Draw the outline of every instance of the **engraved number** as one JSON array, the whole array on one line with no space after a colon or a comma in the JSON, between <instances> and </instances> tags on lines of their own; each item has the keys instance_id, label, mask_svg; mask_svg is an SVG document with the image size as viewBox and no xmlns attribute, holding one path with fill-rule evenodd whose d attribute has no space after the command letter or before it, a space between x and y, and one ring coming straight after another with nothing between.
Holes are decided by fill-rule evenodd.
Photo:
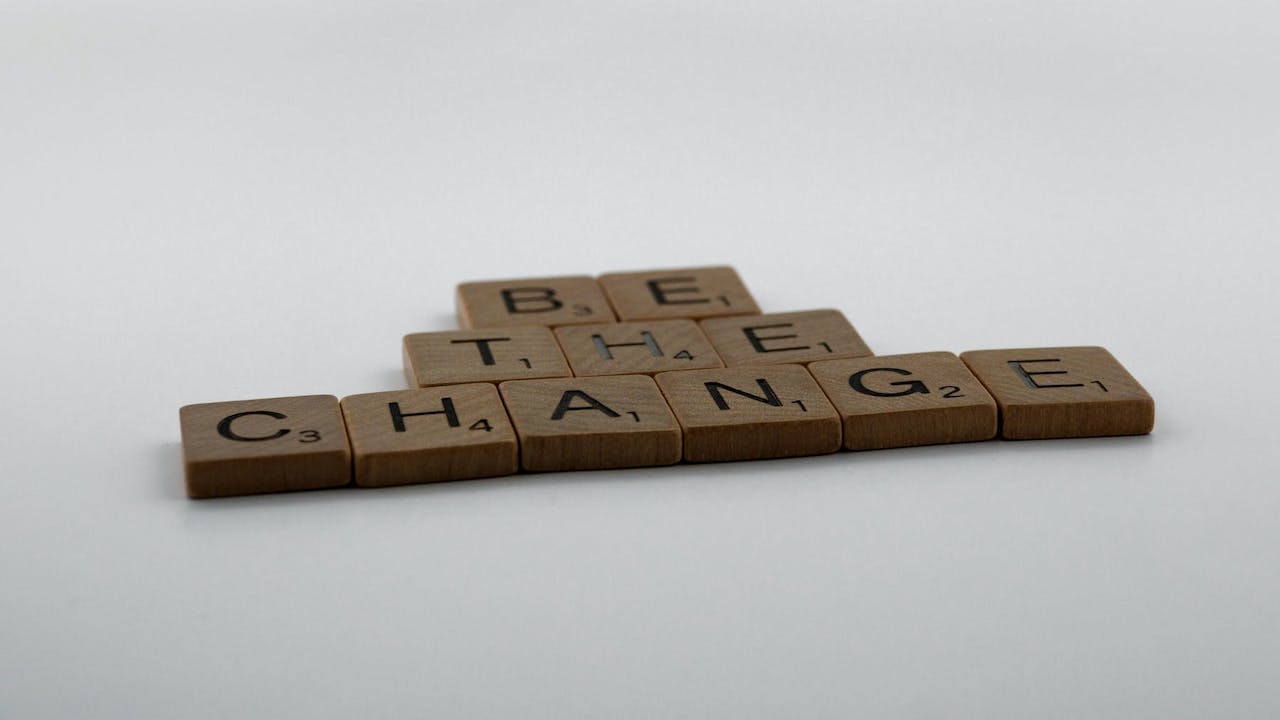
<instances>
[{"instance_id":1,"label":"engraved number","mask_svg":"<svg viewBox=\"0 0 1280 720\"><path fill-rule=\"evenodd\" d=\"M791 404L796 404L802 412L807 412L807 408L802 400L793 400Z\"/></svg>"},{"instance_id":2,"label":"engraved number","mask_svg":"<svg viewBox=\"0 0 1280 720\"><path fill-rule=\"evenodd\" d=\"M468 430L483 430L487 432L492 431L492 427L487 419L480 419L470 425Z\"/></svg>"},{"instance_id":3,"label":"engraved number","mask_svg":"<svg viewBox=\"0 0 1280 720\"><path fill-rule=\"evenodd\" d=\"M1101 390L1105 392L1109 392L1108 388L1099 380L1092 381L1092 383L1098 386Z\"/></svg>"},{"instance_id":4,"label":"engraved number","mask_svg":"<svg viewBox=\"0 0 1280 720\"><path fill-rule=\"evenodd\" d=\"M573 307L573 314L576 316L584 316L593 314L593 310L589 305L581 304L575 304Z\"/></svg>"},{"instance_id":5,"label":"engraved number","mask_svg":"<svg viewBox=\"0 0 1280 720\"><path fill-rule=\"evenodd\" d=\"M949 385L945 385L938 388L945 392L942 397L945 398L962 398L966 396L960 393L960 389L959 386Z\"/></svg>"},{"instance_id":6,"label":"engraved number","mask_svg":"<svg viewBox=\"0 0 1280 720\"><path fill-rule=\"evenodd\" d=\"M627 411L627 414L631 415L636 423L640 422L640 417L636 411Z\"/></svg>"},{"instance_id":7,"label":"engraved number","mask_svg":"<svg viewBox=\"0 0 1280 720\"><path fill-rule=\"evenodd\" d=\"M523 357L518 359L527 369L532 367L531 363L528 358Z\"/></svg>"},{"instance_id":8,"label":"engraved number","mask_svg":"<svg viewBox=\"0 0 1280 720\"><path fill-rule=\"evenodd\" d=\"M323 438L317 430L305 430L300 432L300 436L299 443L311 443L319 441Z\"/></svg>"},{"instance_id":9,"label":"engraved number","mask_svg":"<svg viewBox=\"0 0 1280 720\"><path fill-rule=\"evenodd\" d=\"M682 350L672 357L676 359L691 360L695 358L690 354L688 350Z\"/></svg>"},{"instance_id":10,"label":"engraved number","mask_svg":"<svg viewBox=\"0 0 1280 720\"><path fill-rule=\"evenodd\" d=\"M820 345L829 353L833 352L830 346L827 342L819 342L818 344Z\"/></svg>"}]
</instances>

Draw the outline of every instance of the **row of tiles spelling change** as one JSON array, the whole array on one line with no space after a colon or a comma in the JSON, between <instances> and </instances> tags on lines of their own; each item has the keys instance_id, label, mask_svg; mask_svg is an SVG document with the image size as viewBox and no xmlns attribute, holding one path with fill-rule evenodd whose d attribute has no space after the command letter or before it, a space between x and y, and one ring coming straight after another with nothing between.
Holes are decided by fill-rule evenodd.
<instances>
[{"instance_id":1,"label":"row of tiles spelling change","mask_svg":"<svg viewBox=\"0 0 1280 720\"><path fill-rule=\"evenodd\" d=\"M1154 402L1138 382L1102 347L972 351L959 356L945 352L822 360L808 365L782 364L662 372L655 375L551 378L448 385L349 396L342 400L326 395L188 405L180 411L188 493L195 498L343 486L383 486L497 476L526 471L582 470L787 457L857 450L988 440L998 435L1013 439L1145 434L1154 423Z\"/></svg>"}]
</instances>

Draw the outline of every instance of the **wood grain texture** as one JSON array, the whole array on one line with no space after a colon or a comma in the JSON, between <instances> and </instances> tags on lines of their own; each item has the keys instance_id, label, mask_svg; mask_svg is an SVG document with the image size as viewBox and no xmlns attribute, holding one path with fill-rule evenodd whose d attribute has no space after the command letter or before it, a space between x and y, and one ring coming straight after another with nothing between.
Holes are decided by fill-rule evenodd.
<instances>
[{"instance_id":1,"label":"wood grain texture","mask_svg":"<svg viewBox=\"0 0 1280 720\"><path fill-rule=\"evenodd\" d=\"M816 310L765 314L754 316L705 319L700 324L727 367L775 364L792 364L839 358L869 356L871 351L844 315L839 310L822 309Z\"/></svg>"},{"instance_id":2,"label":"wood grain texture","mask_svg":"<svg viewBox=\"0 0 1280 720\"><path fill-rule=\"evenodd\" d=\"M348 484L351 479L351 453L337 398L328 394L186 405L179 409L187 492L193 499L335 487Z\"/></svg>"},{"instance_id":3,"label":"wood grain texture","mask_svg":"<svg viewBox=\"0 0 1280 720\"><path fill-rule=\"evenodd\" d=\"M601 275L599 281L619 319L623 322L672 318L700 318L760 313L760 309L734 269L728 265L629 272L614 272Z\"/></svg>"},{"instance_id":4,"label":"wood grain texture","mask_svg":"<svg viewBox=\"0 0 1280 720\"><path fill-rule=\"evenodd\" d=\"M467 384L354 395L344 398L341 403L354 458L354 479L358 486L374 487L482 478L513 474L518 470L518 442L496 387L490 384Z\"/></svg>"},{"instance_id":5,"label":"wood grain texture","mask_svg":"<svg viewBox=\"0 0 1280 720\"><path fill-rule=\"evenodd\" d=\"M457 285L456 301L459 323L463 329L522 326L539 326L550 327L573 324L592 324L616 320L610 306L597 282L591 276L559 276L551 277L467 282Z\"/></svg>"},{"instance_id":6,"label":"wood grain texture","mask_svg":"<svg viewBox=\"0 0 1280 720\"><path fill-rule=\"evenodd\" d=\"M571 371L551 330L544 327L510 327L506 328L419 333L407 335L403 341L403 354L406 378L411 388L483 382L497 383L505 380L571 376Z\"/></svg>"},{"instance_id":7,"label":"wood grain texture","mask_svg":"<svg viewBox=\"0 0 1280 720\"><path fill-rule=\"evenodd\" d=\"M844 447L851 451L990 440L997 435L998 415L995 401L958 356L949 352L920 353L821 361L809 364L808 369L839 413L844 427Z\"/></svg>"},{"instance_id":8,"label":"wood grain texture","mask_svg":"<svg viewBox=\"0 0 1280 720\"><path fill-rule=\"evenodd\" d=\"M693 320L677 319L563 327L555 329L555 335L575 376L591 376L645 374L676 370L724 367L722 362L697 324Z\"/></svg>"},{"instance_id":9,"label":"wood grain texture","mask_svg":"<svg viewBox=\"0 0 1280 720\"><path fill-rule=\"evenodd\" d=\"M661 373L655 379L680 423L684 436L684 458L691 462L765 459L831 453L841 448L841 422L831 403L808 372L799 365L776 365L750 368L731 368Z\"/></svg>"},{"instance_id":10,"label":"wood grain texture","mask_svg":"<svg viewBox=\"0 0 1280 720\"><path fill-rule=\"evenodd\" d=\"M1100 347L1050 347L973 351L962 353L961 357L998 403L1001 419L1001 436L1007 439L1038 439L1147 434L1154 428L1154 402L1150 395L1108 351Z\"/></svg>"},{"instance_id":11,"label":"wood grain texture","mask_svg":"<svg viewBox=\"0 0 1280 720\"><path fill-rule=\"evenodd\" d=\"M502 383L499 388L520 440L522 468L531 471L604 469L674 464L681 459L681 433L676 421L652 378L645 376L629 376L513 381Z\"/></svg>"}]
</instances>

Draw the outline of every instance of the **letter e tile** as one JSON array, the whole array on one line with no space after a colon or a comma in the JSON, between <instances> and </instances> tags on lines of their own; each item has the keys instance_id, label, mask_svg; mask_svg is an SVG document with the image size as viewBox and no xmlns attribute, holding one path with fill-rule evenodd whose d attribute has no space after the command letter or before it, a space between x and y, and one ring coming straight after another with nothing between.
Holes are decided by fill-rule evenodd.
<instances>
[{"instance_id":1,"label":"letter e tile","mask_svg":"<svg viewBox=\"0 0 1280 720\"><path fill-rule=\"evenodd\" d=\"M974 351L962 353L961 357L998 403L1001 419L1001 436L1007 439L1042 439L1146 434L1152 430L1154 422L1154 402L1150 395L1108 351L1100 347L1057 347Z\"/></svg>"}]
</instances>

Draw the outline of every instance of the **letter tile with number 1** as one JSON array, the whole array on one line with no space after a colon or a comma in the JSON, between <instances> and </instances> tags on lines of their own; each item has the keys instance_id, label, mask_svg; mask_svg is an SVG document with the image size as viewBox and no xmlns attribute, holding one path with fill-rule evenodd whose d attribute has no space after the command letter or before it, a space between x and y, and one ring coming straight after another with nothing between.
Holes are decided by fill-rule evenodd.
<instances>
[{"instance_id":1,"label":"letter tile with number 1","mask_svg":"<svg viewBox=\"0 0 1280 720\"><path fill-rule=\"evenodd\" d=\"M727 367L753 365L795 363L806 363L819 360L867 356L871 355L871 351L844 315L838 310L823 309L817 310L766 314L748 317L717 318L701 321L702 327Z\"/></svg>"},{"instance_id":2,"label":"letter tile with number 1","mask_svg":"<svg viewBox=\"0 0 1280 720\"><path fill-rule=\"evenodd\" d=\"M809 373L797 364L660 373L655 379L680 423L684 437L684 458L691 462L764 459L830 453L841 447L841 423L835 409Z\"/></svg>"},{"instance_id":3,"label":"letter tile with number 1","mask_svg":"<svg viewBox=\"0 0 1280 720\"><path fill-rule=\"evenodd\" d=\"M570 369L551 330L544 327L510 327L479 330L431 332L406 335L403 342L403 354L406 377L411 388L479 382L499 382L507 380L571 376Z\"/></svg>"},{"instance_id":4,"label":"letter tile with number 1","mask_svg":"<svg viewBox=\"0 0 1280 720\"><path fill-rule=\"evenodd\" d=\"M652 378L641 375L510 381L501 384L499 388L519 438L522 468L531 471L586 470L674 464L681 459L681 430Z\"/></svg>"},{"instance_id":5,"label":"letter tile with number 1","mask_svg":"<svg viewBox=\"0 0 1280 720\"><path fill-rule=\"evenodd\" d=\"M1007 439L1036 439L1145 434L1151 432L1154 422L1154 403L1151 396L1108 351L1100 347L1052 347L1042 348L969 351L960 356L999 404L1001 420L1001 436Z\"/></svg>"},{"instance_id":6,"label":"letter tile with number 1","mask_svg":"<svg viewBox=\"0 0 1280 720\"><path fill-rule=\"evenodd\" d=\"M760 309L734 269L727 266L714 266L631 272L606 273L598 278L621 322L673 318L698 318L752 314L759 314Z\"/></svg>"}]
</instances>

